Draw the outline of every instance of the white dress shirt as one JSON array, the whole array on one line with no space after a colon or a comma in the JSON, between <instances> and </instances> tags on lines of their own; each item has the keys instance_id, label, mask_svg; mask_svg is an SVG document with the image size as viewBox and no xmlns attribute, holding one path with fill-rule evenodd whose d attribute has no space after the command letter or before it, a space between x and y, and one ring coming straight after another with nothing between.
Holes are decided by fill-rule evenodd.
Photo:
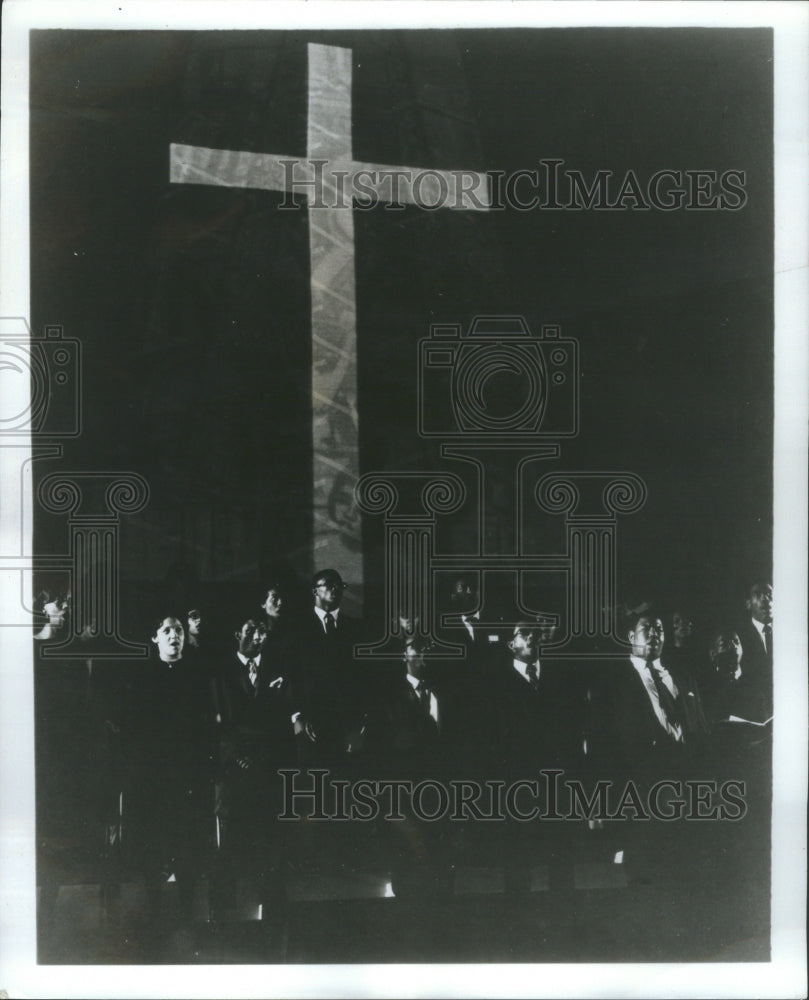
<instances>
[{"instance_id":1,"label":"white dress shirt","mask_svg":"<svg viewBox=\"0 0 809 1000\"><path fill-rule=\"evenodd\" d=\"M439 724L439 711L437 699L432 689L427 686L430 694L430 714L437 726ZM420 679L407 672L406 678L418 696L417 686L421 683Z\"/></svg>"},{"instance_id":2,"label":"white dress shirt","mask_svg":"<svg viewBox=\"0 0 809 1000\"><path fill-rule=\"evenodd\" d=\"M461 615L461 619L464 626L469 634L470 638L474 640L474 627L479 621L479 612L471 615Z\"/></svg>"},{"instance_id":3,"label":"white dress shirt","mask_svg":"<svg viewBox=\"0 0 809 1000\"><path fill-rule=\"evenodd\" d=\"M649 663L641 657L633 656L629 658L643 683L656 717L668 734L677 742L683 742L683 735L681 726L670 721L667 717L661 705L656 685L650 671L655 670L665 686L675 699L679 696L679 692L670 674L658 659Z\"/></svg>"},{"instance_id":4,"label":"white dress shirt","mask_svg":"<svg viewBox=\"0 0 809 1000\"><path fill-rule=\"evenodd\" d=\"M339 614L339 607L329 612L315 605L314 608L315 612L319 618L325 633L326 631L326 626L325 617L327 613L331 614L336 626Z\"/></svg>"},{"instance_id":5,"label":"white dress shirt","mask_svg":"<svg viewBox=\"0 0 809 1000\"><path fill-rule=\"evenodd\" d=\"M764 632L765 625L754 618L751 618L752 623L758 634L761 640L762 648L766 650L766 642ZM772 628L771 624L770 626L771 630Z\"/></svg>"},{"instance_id":6,"label":"white dress shirt","mask_svg":"<svg viewBox=\"0 0 809 1000\"><path fill-rule=\"evenodd\" d=\"M515 658L513 661L513 667L522 677L527 683L531 682L527 672L529 664ZM537 678L539 678L541 671L541 667L538 661L534 661L537 669Z\"/></svg>"}]
</instances>

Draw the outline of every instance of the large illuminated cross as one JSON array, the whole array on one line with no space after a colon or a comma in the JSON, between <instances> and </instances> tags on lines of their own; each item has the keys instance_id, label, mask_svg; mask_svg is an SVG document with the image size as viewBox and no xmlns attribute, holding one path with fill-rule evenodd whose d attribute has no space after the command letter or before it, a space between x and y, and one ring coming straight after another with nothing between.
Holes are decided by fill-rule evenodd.
<instances>
[{"instance_id":1,"label":"large illuminated cross","mask_svg":"<svg viewBox=\"0 0 809 1000\"><path fill-rule=\"evenodd\" d=\"M490 205L487 177L468 171L441 171L363 163L353 160L351 104L352 69L350 49L318 44L308 44L308 97L307 160L302 162L288 156L170 144L170 181L174 182L306 193L309 222L312 320L313 492L313 561L318 567L335 566L347 579L361 586L363 578L360 523L352 495L359 471L358 446L355 251L352 192L356 181L365 196L381 202L485 211ZM393 194L392 176L397 178Z\"/></svg>"}]
</instances>

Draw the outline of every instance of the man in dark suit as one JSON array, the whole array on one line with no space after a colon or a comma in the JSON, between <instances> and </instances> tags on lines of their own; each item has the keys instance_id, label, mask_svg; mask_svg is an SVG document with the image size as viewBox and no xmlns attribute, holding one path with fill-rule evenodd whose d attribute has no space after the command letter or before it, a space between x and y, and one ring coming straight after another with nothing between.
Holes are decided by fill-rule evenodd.
<instances>
[{"instance_id":1,"label":"man in dark suit","mask_svg":"<svg viewBox=\"0 0 809 1000\"><path fill-rule=\"evenodd\" d=\"M444 637L446 641L459 644L464 647L466 661L476 667L488 642L487 630L480 625L480 597L476 578L468 574L459 574L452 578L444 620Z\"/></svg>"},{"instance_id":2,"label":"man in dark suit","mask_svg":"<svg viewBox=\"0 0 809 1000\"><path fill-rule=\"evenodd\" d=\"M771 585L764 581L757 581L751 587L745 602L747 613L739 629L739 637L742 645L741 674L736 685L735 714L754 722L765 722L772 716L773 708L772 674L773 656L773 597Z\"/></svg>"},{"instance_id":3,"label":"man in dark suit","mask_svg":"<svg viewBox=\"0 0 809 1000\"><path fill-rule=\"evenodd\" d=\"M340 606L345 588L340 574L331 568L314 574L312 587L314 602L312 609L299 624L290 640L287 654L290 677L289 705L301 766L333 766L346 759L347 754L357 752L363 739L369 703L369 689L362 671L355 663L353 654L354 646L360 638L359 623L344 613Z\"/></svg>"},{"instance_id":4,"label":"man in dark suit","mask_svg":"<svg viewBox=\"0 0 809 1000\"><path fill-rule=\"evenodd\" d=\"M261 615L257 620L263 625L265 632L262 648L262 655L266 668L270 669L270 661L275 675L286 677L285 692L288 696L289 684L289 668L288 661L290 637L291 633L286 607L285 591L279 582L271 582L263 594L263 598L260 603Z\"/></svg>"},{"instance_id":5,"label":"man in dark suit","mask_svg":"<svg viewBox=\"0 0 809 1000\"><path fill-rule=\"evenodd\" d=\"M705 778L705 751L708 728L699 691L693 679L680 668L667 669L661 661L665 638L662 619L652 608L632 615L628 629L631 656L613 671L607 690L607 701L596 706L596 714L602 716L602 740L598 745L594 765L601 777L612 777L616 796L631 779L642 800L655 783L663 779L676 782L691 777ZM705 856L704 825L632 819L629 811L628 825L614 832L616 849L620 850L633 877L644 881L654 869L659 876L694 874L694 865ZM668 808L664 795L659 804L661 810Z\"/></svg>"},{"instance_id":6,"label":"man in dark suit","mask_svg":"<svg viewBox=\"0 0 809 1000\"><path fill-rule=\"evenodd\" d=\"M694 621L694 617L683 602L679 602L670 615L665 646L661 659L664 666L675 671L684 671L701 684L705 679L704 672L705 665L700 653Z\"/></svg>"},{"instance_id":7,"label":"man in dark suit","mask_svg":"<svg viewBox=\"0 0 809 1000\"><path fill-rule=\"evenodd\" d=\"M407 639L402 662L389 677L382 717L384 721L384 738L377 743L383 778L416 782L424 780L447 781L464 765L459 758L459 737L458 692L430 659L431 646L424 641L412 636ZM448 891L451 880L451 860L454 854L452 835L460 832L445 818L436 822L423 821L405 804L405 820L382 825L390 846L394 893L397 897L426 896ZM459 776L469 778L470 772L461 770Z\"/></svg>"},{"instance_id":8,"label":"man in dark suit","mask_svg":"<svg viewBox=\"0 0 809 1000\"><path fill-rule=\"evenodd\" d=\"M772 755L773 699L773 594L769 581L757 580L749 589L745 602L746 614L737 631L741 645L741 658L738 668L738 675L729 687L730 698L728 705L731 714L746 722L734 722L722 728L730 731L732 742L727 755L734 763L738 776L744 777L746 784L746 799L748 810L745 820L747 848L751 866L757 867L763 879L768 869L772 804Z\"/></svg>"},{"instance_id":9,"label":"man in dark suit","mask_svg":"<svg viewBox=\"0 0 809 1000\"><path fill-rule=\"evenodd\" d=\"M214 709L209 684L197 668L182 657L186 635L180 619L170 615L159 620L154 633L155 659L132 668L125 700L122 733L125 761L122 844L147 880L155 905L159 902L160 882L177 881L185 916L189 918L195 880L207 867L214 836Z\"/></svg>"},{"instance_id":10,"label":"man in dark suit","mask_svg":"<svg viewBox=\"0 0 809 1000\"><path fill-rule=\"evenodd\" d=\"M238 874L246 872L255 882L267 917L281 898L281 839L276 817L282 809L279 769L293 764L292 731L285 689L285 677L276 673L276 663L265 655L263 648L266 635L264 624L248 617L234 634L237 648L220 670L218 706L221 717L219 747L220 777L217 810L222 864L218 883L220 895Z\"/></svg>"},{"instance_id":11,"label":"man in dark suit","mask_svg":"<svg viewBox=\"0 0 809 1000\"><path fill-rule=\"evenodd\" d=\"M636 615L627 634L631 649L629 661L621 665L612 678L611 689L610 736L614 750L631 770L657 770L656 760L682 760L701 749L708 729L700 695L693 678L683 670L673 666L668 670L661 661L665 638L662 618L651 609Z\"/></svg>"},{"instance_id":12,"label":"man in dark suit","mask_svg":"<svg viewBox=\"0 0 809 1000\"><path fill-rule=\"evenodd\" d=\"M722 758L732 760L737 758L750 760L752 756L743 752L769 742L772 731L770 718L760 721L750 717L759 713L751 710L748 688L744 682L744 672L742 668L742 644L735 628L726 626L716 630L712 638L709 652L710 672L706 698L716 749Z\"/></svg>"},{"instance_id":13,"label":"man in dark suit","mask_svg":"<svg viewBox=\"0 0 809 1000\"><path fill-rule=\"evenodd\" d=\"M461 657L430 660L430 671L448 690L453 690L455 729L459 751L476 758L480 749L479 732L490 727L489 706L485 689L493 667L501 651L499 630L480 624L480 598L477 576L460 572L452 578L439 635L442 642L461 647Z\"/></svg>"},{"instance_id":14,"label":"man in dark suit","mask_svg":"<svg viewBox=\"0 0 809 1000\"><path fill-rule=\"evenodd\" d=\"M539 795L536 803L542 811L546 804L544 796L546 785L541 770L559 768L567 772L576 772L582 756L583 722L572 665L565 662L551 663L547 657L539 658L542 645L553 641L553 627L540 627L537 622L522 622L514 626L510 640L502 649L500 658L484 687L485 701L488 705L488 725L480 727L480 745L488 759L481 759L481 771L488 777L504 780L509 784L519 781L538 782ZM552 886L570 885L573 873L566 846L572 832L561 824L526 823L512 816L505 827L505 873L507 890L525 889L530 882L531 871L538 861L548 866Z\"/></svg>"},{"instance_id":15,"label":"man in dark suit","mask_svg":"<svg viewBox=\"0 0 809 1000\"><path fill-rule=\"evenodd\" d=\"M391 677L387 694L386 745L395 771L400 766L410 775L430 772L430 776L435 776L436 769L444 773L458 735L458 692L447 684L435 662L429 660L431 648L425 641L413 637L407 640L402 667L396 670Z\"/></svg>"},{"instance_id":16,"label":"man in dark suit","mask_svg":"<svg viewBox=\"0 0 809 1000\"><path fill-rule=\"evenodd\" d=\"M495 669L490 672L488 683L484 684L485 698L489 708L489 735L487 740L493 764L506 776L534 778L539 769L560 766L573 768L580 762L582 738L582 720L571 668L564 664L540 661L541 630L537 623L521 622L516 625ZM552 639L552 630L546 629L543 636L546 643Z\"/></svg>"}]
</instances>

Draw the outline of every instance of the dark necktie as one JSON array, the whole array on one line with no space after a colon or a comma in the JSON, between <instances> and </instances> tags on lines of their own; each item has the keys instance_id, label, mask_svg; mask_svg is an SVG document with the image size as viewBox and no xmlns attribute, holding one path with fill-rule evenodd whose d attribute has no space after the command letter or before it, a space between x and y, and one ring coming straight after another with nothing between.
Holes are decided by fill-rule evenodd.
<instances>
[{"instance_id":1,"label":"dark necktie","mask_svg":"<svg viewBox=\"0 0 809 1000\"><path fill-rule=\"evenodd\" d=\"M763 634L765 647L768 659L772 660L773 648L772 626L769 624L765 624L763 628Z\"/></svg>"},{"instance_id":2,"label":"dark necktie","mask_svg":"<svg viewBox=\"0 0 809 1000\"><path fill-rule=\"evenodd\" d=\"M683 722L678 704L676 700L669 689L665 684L661 676L651 663L648 667L657 691L661 707L666 718L673 727L679 726L684 736L683 726Z\"/></svg>"},{"instance_id":3,"label":"dark necktie","mask_svg":"<svg viewBox=\"0 0 809 1000\"><path fill-rule=\"evenodd\" d=\"M336 621L330 612L326 612L324 616L325 632L328 638L335 635L337 630Z\"/></svg>"},{"instance_id":4,"label":"dark necktie","mask_svg":"<svg viewBox=\"0 0 809 1000\"><path fill-rule=\"evenodd\" d=\"M539 680L538 667L537 663L534 662L527 665L526 670L527 678L531 687L534 692L537 692L539 688Z\"/></svg>"}]
</instances>

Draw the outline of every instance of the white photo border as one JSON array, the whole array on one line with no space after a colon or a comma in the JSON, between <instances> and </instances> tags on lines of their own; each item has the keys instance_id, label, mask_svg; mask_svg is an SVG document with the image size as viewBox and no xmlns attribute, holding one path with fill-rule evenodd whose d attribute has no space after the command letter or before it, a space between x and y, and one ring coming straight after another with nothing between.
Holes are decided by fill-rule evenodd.
<instances>
[{"instance_id":1,"label":"white photo border","mask_svg":"<svg viewBox=\"0 0 809 1000\"><path fill-rule=\"evenodd\" d=\"M179 29L622 26L772 27L774 31L775 250L774 588L778 594L779 640L776 666L773 805L772 960L768 963L679 964L268 966L37 966L35 941L33 670L30 630L0 628L0 760L2 764L0 828L0 987L9 997L248 997L361 996L574 997L616 995L654 997L786 997L806 995L806 864L807 708L806 623L807 483L809 250L809 3L719 3L555 2L551 3L339 2L250 3L184 0L97 2L46 2L10 0L3 7L0 227L1 317L30 315L28 188L28 31L33 28ZM0 552L31 552L31 499L5 489L0 517ZM0 604L18 601L16 574L0 567Z\"/></svg>"}]
</instances>

